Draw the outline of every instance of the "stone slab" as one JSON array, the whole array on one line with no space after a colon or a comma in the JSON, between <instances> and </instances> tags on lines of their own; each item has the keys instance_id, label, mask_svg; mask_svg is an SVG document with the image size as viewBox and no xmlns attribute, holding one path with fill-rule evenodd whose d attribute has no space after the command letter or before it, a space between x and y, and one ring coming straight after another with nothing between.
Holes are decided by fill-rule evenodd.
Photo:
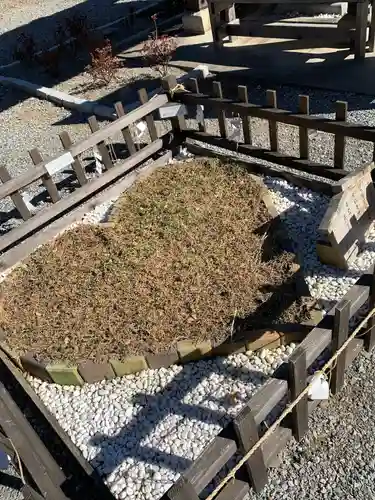
<instances>
[{"instance_id":1,"label":"stone slab","mask_svg":"<svg viewBox=\"0 0 375 500\"><path fill-rule=\"evenodd\" d=\"M83 380L78 371L76 366L71 367L64 364L49 364L46 368L54 383L61 385L83 385Z\"/></svg>"},{"instance_id":2,"label":"stone slab","mask_svg":"<svg viewBox=\"0 0 375 500\"><path fill-rule=\"evenodd\" d=\"M92 361L86 361L79 364L78 367L78 371L81 376L85 382L92 383L97 382L103 380L109 380L115 377L115 373L110 363L96 363Z\"/></svg>"},{"instance_id":3,"label":"stone slab","mask_svg":"<svg viewBox=\"0 0 375 500\"><path fill-rule=\"evenodd\" d=\"M146 360L144 356L133 356L124 359L123 361L119 361L115 359L112 359L109 361L114 371L116 376L122 376L142 371L148 368Z\"/></svg>"}]
</instances>

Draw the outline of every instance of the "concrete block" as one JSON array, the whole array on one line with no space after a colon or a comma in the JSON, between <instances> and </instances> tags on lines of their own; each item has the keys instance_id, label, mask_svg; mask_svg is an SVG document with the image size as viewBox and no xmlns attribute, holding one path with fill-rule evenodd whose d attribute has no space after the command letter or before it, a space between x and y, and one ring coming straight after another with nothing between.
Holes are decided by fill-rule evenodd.
<instances>
[{"instance_id":1,"label":"concrete block","mask_svg":"<svg viewBox=\"0 0 375 500\"><path fill-rule=\"evenodd\" d=\"M76 366L71 367L64 364L57 364L53 365L47 365L46 369L52 379L54 383L61 385L83 385L83 380L80 375Z\"/></svg>"},{"instance_id":2,"label":"concrete block","mask_svg":"<svg viewBox=\"0 0 375 500\"><path fill-rule=\"evenodd\" d=\"M142 371L148 368L146 360L144 356L133 356L126 358L123 361L119 361L114 359L109 360L110 363L117 377L118 376L122 376Z\"/></svg>"},{"instance_id":3,"label":"concrete block","mask_svg":"<svg viewBox=\"0 0 375 500\"><path fill-rule=\"evenodd\" d=\"M200 359L204 357L211 352L212 348L210 341L199 343L200 344L195 344L189 341L181 341L177 343L177 351L179 355L180 362L184 363Z\"/></svg>"},{"instance_id":4,"label":"concrete block","mask_svg":"<svg viewBox=\"0 0 375 500\"><path fill-rule=\"evenodd\" d=\"M109 363L96 363L92 361L86 361L78 365L78 370L84 381L89 383L93 383L104 380L109 380L115 377L114 371L112 367Z\"/></svg>"},{"instance_id":5,"label":"concrete block","mask_svg":"<svg viewBox=\"0 0 375 500\"><path fill-rule=\"evenodd\" d=\"M32 353L28 353L20 357L20 361L23 368L26 372L35 377L44 381L49 382L53 381L47 369L47 364L43 362L38 362L34 357Z\"/></svg>"},{"instance_id":6,"label":"concrete block","mask_svg":"<svg viewBox=\"0 0 375 500\"><path fill-rule=\"evenodd\" d=\"M203 9L197 12L186 12L182 19L183 26L184 30L187 34L192 34L197 35L204 34L210 30L211 28L209 12L208 8Z\"/></svg>"}]
</instances>

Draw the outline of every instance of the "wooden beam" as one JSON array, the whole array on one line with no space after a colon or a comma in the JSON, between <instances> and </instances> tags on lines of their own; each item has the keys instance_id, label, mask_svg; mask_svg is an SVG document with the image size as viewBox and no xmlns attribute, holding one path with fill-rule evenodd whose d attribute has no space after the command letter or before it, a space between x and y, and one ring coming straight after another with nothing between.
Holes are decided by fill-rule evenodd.
<instances>
[{"instance_id":1,"label":"wooden beam","mask_svg":"<svg viewBox=\"0 0 375 500\"><path fill-rule=\"evenodd\" d=\"M265 24L260 21L249 21L245 19L238 24L229 24L224 27L226 34L230 36L247 36L271 38L320 40L324 38L328 42L338 42L346 44L355 38L356 30L345 29L333 24L325 24L299 23L293 24L289 22L276 22Z\"/></svg>"},{"instance_id":2,"label":"wooden beam","mask_svg":"<svg viewBox=\"0 0 375 500\"><path fill-rule=\"evenodd\" d=\"M345 157L345 134L335 134L334 151L334 164L335 168L344 169ZM348 103L343 101L336 101L336 115L335 117L336 121L343 122L347 122Z\"/></svg>"},{"instance_id":3,"label":"wooden beam","mask_svg":"<svg viewBox=\"0 0 375 500\"><path fill-rule=\"evenodd\" d=\"M318 164L308 160L302 160L299 158L286 155L255 146L238 143L229 139L215 136L205 133L192 130L187 130L185 133L186 137L203 142L251 156L289 167L298 170L310 173L333 180L340 180L345 176L345 172L340 170L334 169L327 165Z\"/></svg>"},{"instance_id":4,"label":"wooden beam","mask_svg":"<svg viewBox=\"0 0 375 500\"><path fill-rule=\"evenodd\" d=\"M221 99L204 94L197 94L185 92L175 92L173 100L187 104L191 104L195 105L200 104L216 110L221 109L231 112L235 114L246 115L267 120L272 119L286 124L305 127L314 130L318 130L334 134L338 133L342 133L346 136L375 143L375 127L353 123L345 123L337 122L332 119L301 115L285 110L279 108L275 110L253 104L241 103L232 99L226 98Z\"/></svg>"},{"instance_id":5,"label":"wooden beam","mask_svg":"<svg viewBox=\"0 0 375 500\"><path fill-rule=\"evenodd\" d=\"M335 354L348 338L349 328L350 310L351 306L349 301L342 299L335 309L334 324L332 338L332 352ZM331 378L331 388L333 395L340 391L344 383L344 379L346 350L340 354L332 371Z\"/></svg>"},{"instance_id":6,"label":"wooden beam","mask_svg":"<svg viewBox=\"0 0 375 500\"><path fill-rule=\"evenodd\" d=\"M24 200L22 194L17 191L11 195L11 199L23 220L28 220L32 215L32 214L26 205ZM0 166L0 178L3 183L11 182L12 178L5 166Z\"/></svg>"},{"instance_id":7,"label":"wooden beam","mask_svg":"<svg viewBox=\"0 0 375 500\"><path fill-rule=\"evenodd\" d=\"M162 138L152 143L133 155L104 173L98 178L86 184L67 197L62 199L53 206L47 207L39 212L35 216L9 232L0 239L0 250L5 250L16 242L25 238L33 232L42 227L50 221L60 216L80 203L104 187L123 175L129 170L161 149L163 144ZM0 267L2 261L0 256Z\"/></svg>"},{"instance_id":8,"label":"wooden beam","mask_svg":"<svg viewBox=\"0 0 375 500\"><path fill-rule=\"evenodd\" d=\"M309 149L308 128L300 126L299 129L299 146L300 158L308 160L309 158ZM303 95L299 95L299 114L309 116L309 96Z\"/></svg>"},{"instance_id":9,"label":"wooden beam","mask_svg":"<svg viewBox=\"0 0 375 500\"><path fill-rule=\"evenodd\" d=\"M48 170L41 178L42 182L50 197L53 203L55 203L60 200L60 195L54 182ZM43 162L43 158L40 152L37 148L35 148L28 152L34 164L34 165L38 165Z\"/></svg>"},{"instance_id":10,"label":"wooden beam","mask_svg":"<svg viewBox=\"0 0 375 500\"><path fill-rule=\"evenodd\" d=\"M294 401L305 389L307 385L307 374L306 351L304 347L298 346L290 357L288 362L289 380L289 385L291 396L291 401ZM307 395L292 409L292 424L293 434L297 441L300 441L308 430L308 399Z\"/></svg>"}]
</instances>

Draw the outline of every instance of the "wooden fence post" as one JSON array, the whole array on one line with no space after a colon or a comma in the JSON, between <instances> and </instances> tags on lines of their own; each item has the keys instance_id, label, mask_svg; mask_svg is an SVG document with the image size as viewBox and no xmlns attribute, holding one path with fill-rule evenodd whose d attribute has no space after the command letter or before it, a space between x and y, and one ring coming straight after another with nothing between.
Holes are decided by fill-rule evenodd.
<instances>
[{"instance_id":1,"label":"wooden fence post","mask_svg":"<svg viewBox=\"0 0 375 500\"><path fill-rule=\"evenodd\" d=\"M206 132L206 128L204 118L204 111L202 111L200 119L197 118L198 124L198 130L202 132ZM195 78L190 78L189 81L191 83L191 87L194 93L195 92L196 94L200 94L198 80Z\"/></svg>"},{"instance_id":2,"label":"wooden fence post","mask_svg":"<svg viewBox=\"0 0 375 500\"><path fill-rule=\"evenodd\" d=\"M192 485L183 477L181 477L167 492L164 497L168 500L200 500Z\"/></svg>"},{"instance_id":3,"label":"wooden fence post","mask_svg":"<svg viewBox=\"0 0 375 500\"><path fill-rule=\"evenodd\" d=\"M21 216L25 221L29 219L32 215L32 214L26 205L21 193L17 191L10 196L13 203ZM12 179L12 178L5 166L0 166L0 179L4 184Z\"/></svg>"},{"instance_id":4,"label":"wooden fence post","mask_svg":"<svg viewBox=\"0 0 375 500\"><path fill-rule=\"evenodd\" d=\"M242 118L242 124L244 139L244 143L247 144L251 145L252 143L251 130L251 123L250 116L246 115L244 115L240 118ZM238 97L241 102L248 104L248 91L247 86L238 86Z\"/></svg>"},{"instance_id":5,"label":"wooden fence post","mask_svg":"<svg viewBox=\"0 0 375 500\"><path fill-rule=\"evenodd\" d=\"M289 358L288 365L288 369L289 375L288 379L291 396L291 401L295 400L307 386L307 369L306 352L303 347L297 347ZM307 395L292 409L292 429L295 440L300 441L308 429L308 397Z\"/></svg>"},{"instance_id":6,"label":"wooden fence post","mask_svg":"<svg viewBox=\"0 0 375 500\"><path fill-rule=\"evenodd\" d=\"M113 167L113 162L111 158L106 144L105 141L102 141L97 144L97 147L102 158L103 163L106 169L108 170ZM88 118L88 122L90 129L92 133L97 132L99 129L99 125L96 116L92 116Z\"/></svg>"},{"instance_id":7,"label":"wooden fence post","mask_svg":"<svg viewBox=\"0 0 375 500\"><path fill-rule=\"evenodd\" d=\"M356 3L356 19L355 42L355 59L365 59L366 49L367 25L369 0L363 0L365 1Z\"/></svg>"},{"instance_id":8,"label":"wooden fence post","mask_svg":"<svg viewBox=\"0 0 375 500\"><path fill-rule=\"evenodd\" d=\"M345 157L345 134L335 134L334 151L334 164L335 168L344 169ZM336 101L336 121L342 121L347 122L347 114L348 106L347 102L343 101Z\"/></svg>"},{"instance_id":9,"label":"wooden fence post","mask_svg":"<svg viewBox=\"0 0 375 500\"><path fill-rule=\"evenodd\" d=\"M220 109L218 112L218 120L220 133L221 137L226 138L228 138L228 127L227 125L225 111ZM213 85L213 92L214 96L220 99L224 98L223 97L222 87L220 82L214 80Z\"/></svg>"},{"instance_id":10,"label":"wooden fence post","mask_svg":"<svg viewBox=\"0 0 375 500\"><path fill-rule=\"evenodd\" d=\"M299 144L300 158L308 160L309 158L309 149L308 132L308 128L300 126L299 129ZM309 96L303 95L299 95L299 114L309 115Z\"/></svg>"},{"instance_id":11,"label":"wooden fence post","mask_svg":"<svg viewBox=\"0 0 375 500\"><path fill-rule=\"evenodd\" d=\"M81 161L78 156L76 156L72 165L72 167L76 175L78 181L81 186L85 185L87 183L87 179L83 165ZM69 150L73 144L73 143L67 131L63 131L59 136L61 142L65 150Z\"/></svg>"},{"instance_id":12,"label":"wooden fence post","mask_svg":"<svg viewBox=\"0 0 375 500\"><path fill-rule=\"evenodd\" d=\"M129 155L134 155L137 151L130 130L127 126L126 128L122 129L121 131L129 152ZM119 118L125 115L125 111L121 102L120 101L115 103L115 111L118 118Z\"/></svg>"},{"instance_id":13,"label":"wooden fence post","mask_svg":"<svg viewBox=\"0 0 375 500\"><path fill-rule=\"evenodd\" d=\"M150 114L144 117L146 122L148 129L150 135L151 141L156 141L158 138L157 128L156 127L153 116ZM138 91L138 96L140 101L142 105L149 101L148 95L146 89L143 88Z\"/></svg>"},{"instance_id":14,"label":"wooden fence post","mask_svg":"<svg viewBox=\"0 0 375 500\"><path fill-rule=\"evenodd\" d=\"M178 86L176 77L172 76L168 76L162 80L162 88L169 94L170 100L174 101L173 100L173 90ZM187 128L186 125L186 121L184 116L178 116L171 119L172 128L179 133Z\"/></svg>"},{"instance_id":15,"label":"wooden fence post","mask_svg":"<svg viewBox=\"0 0 375 500\"><path fill-rule=\"evenodd\" d=\"M234 430L236 435L240 451L245 454L252 448L259 439L258 430L253 415L249 406L245 406L233 421ZM245 465L251 483L254 489L257 493L260 492L267 482L267 470L261 446L254 454L250 456Z\"/></svg>"},{"instance_id":16,"label":"wooden fence post","mask_svg":"<svg viewBox=\"0 0 375 500\"><path fill-rule=\"evenodd\" d=\"M369 320L367 326L370 330L366 334L364 338L364 346L367 351L371 351L375 345L375 316L372 316ZM372 280L370 288L369 306L369 310L372 310L375 306L375 264L372 275Z\"/></svg>"},{"instance_id":17,"label":"wooden fence post","mask_svg":"<svg viewBox=\"0 0 375 500\"><path fill-rule=\"evenodd\" d=\"M55 203L60 200L60 195L54 182L51 176L47 173L41 177L42 182L50 196L53 203ZM35 166L39 164L43 162L43 158L41 152L36 148L35 148L28 152Z\"/></svg>"},{"instance_id":18,"label":"wooden fence post","mask_svg":"<svg viewBox=\"0 0 375 500\"><path fill-rule=\"evenodd\" d=\"M336 353L337 351L347 339L349 330L349 325L351 302L347 300L343 300L336 306L335 311L334 322L332 334L332 353ZM333 394L335 394L340 391L344 383L345 362L346 352L345 350L337 358L335 367L332 369L331 378L331 390Z\"/></svg>"},{"instance_id":19,"label":"wooden fence post","mask_svg":"<svg viewBox=\"0 0 375 500\"><path fill-rule=\"evenodd\" d=\"M278 147L278 132L277 134L278 128L277 121L270 118L268 119L269 125L269 129L270 147L271 151L277 152L279 148ZM276 109L277 107L277 95L275 90L267 90L266 95L266 101L268 107Z\"/></svg>"}]
</instances>

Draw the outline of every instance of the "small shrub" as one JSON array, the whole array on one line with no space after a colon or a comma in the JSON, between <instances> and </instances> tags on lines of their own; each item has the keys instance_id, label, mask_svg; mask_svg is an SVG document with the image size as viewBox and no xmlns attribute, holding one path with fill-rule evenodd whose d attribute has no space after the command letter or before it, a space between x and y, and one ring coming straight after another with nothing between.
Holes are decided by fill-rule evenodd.
<instances>
[{"instance_id":1,"label":"small shrub","mask_svg":"<svg viewBox=\"0 0 375 500\"><path fill-rule=\"evenodd\" d=\"M161 77L166 77L169 71L170 62L177 48L177 41L175 37L164 35L159 36L157 25L157 13L150 17L153 20L155 28L154 34L144 43L142 50L142 54L149 66L155 68L160 73Z\"/></svg>"},{"instance_id":2,"label":"small shrub","mask_svg":"<svg viewBox=\"0 0 375 500\"><path fill-rule=\"evenodd\" d=\"M111 42L107 39L106 39L103 46L97 47L90 51L91 63L86 69L96 84L103 86L109 84L114 79L120 66L120 62L113 54Z\"/></svg>"},{"instance_id":3,"label":"small shrub","mask_svg":"<svg viewBox=\"0 0 375 500\"><path fill-rule=\"evenodd\" d=\"M161 77L166 77L169 71L170 63L177 48L177 42L175 38L167 35L162 35L162 36L151 38L145 42L142 51L143 56L149 66L155 68L160 73Z\"/></svg>"},{"instance_id":4,"label":"small shrub","mask_svg":"<svg viewBox=\"0 0 375 500\"><path fill-rule=\"evenodd\" d=\"M35 57L37 50L37 46L34 38L31 34L22 33L17 40L17 44L13 52L14 59L22 61L31 62L35 59Z\"/></svg>"}]
</instances>

